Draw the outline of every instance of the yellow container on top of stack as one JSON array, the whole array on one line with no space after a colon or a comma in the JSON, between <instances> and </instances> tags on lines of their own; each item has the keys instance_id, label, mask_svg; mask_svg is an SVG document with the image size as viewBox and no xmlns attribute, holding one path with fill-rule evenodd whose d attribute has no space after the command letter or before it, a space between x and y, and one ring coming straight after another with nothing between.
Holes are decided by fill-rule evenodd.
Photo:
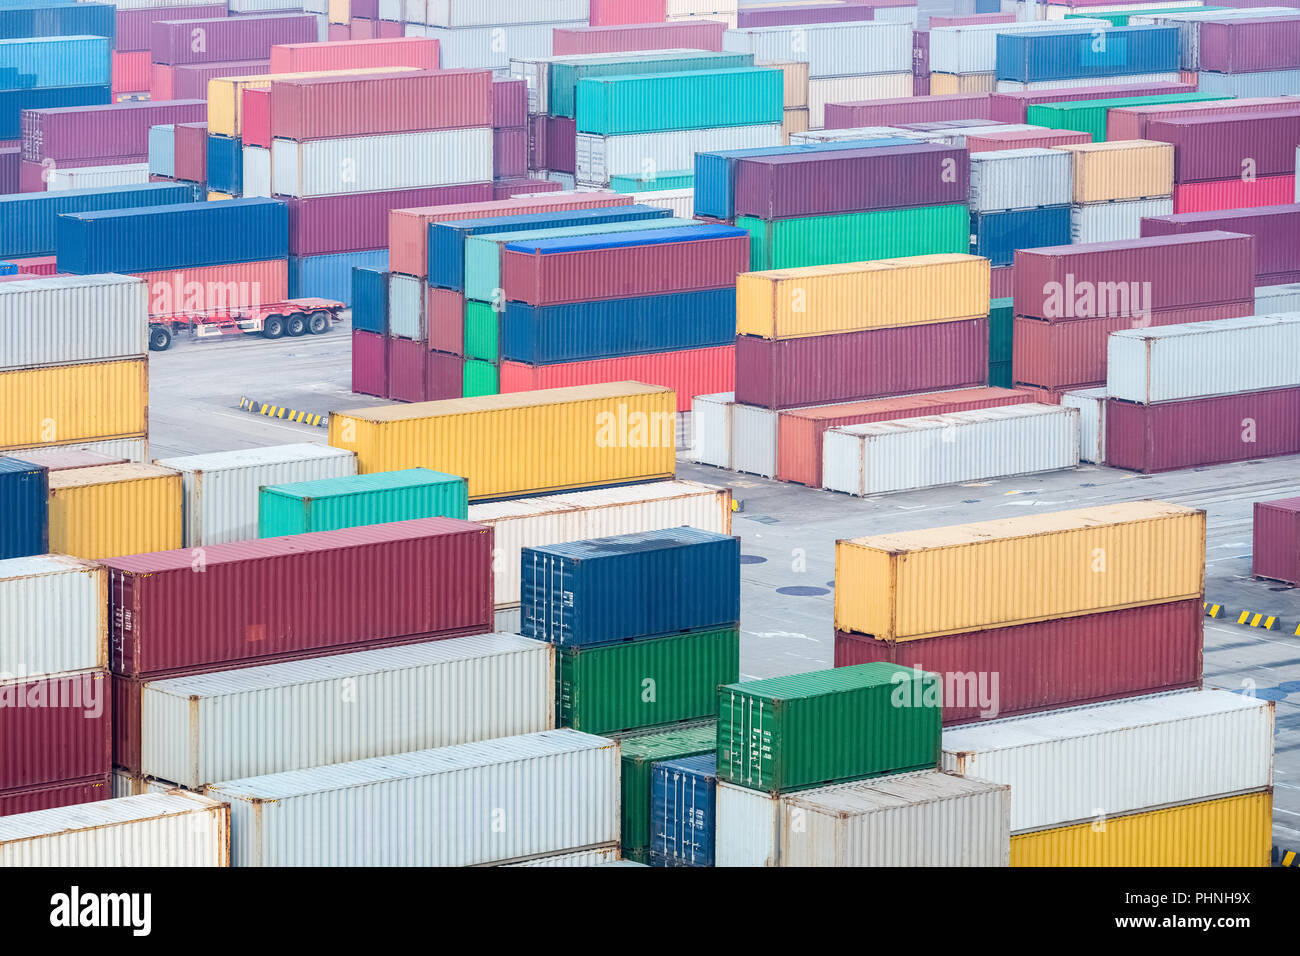
<instances>
[{"instance_id":1,"label":"yellow container on top of stack","mask_svg":"<svg viewBox=\"0 0 1300 956\"><path fill-rule=\"evenodd\" d=\"M903 258L746 273L737 277L737 333L771 339L782 339L962 320L988 315L990 298L990 262L987 258L962 254L936 254Z\"/></svg>"},{"instance_id":2,"label":"yellow container on top of stack","mask_svg":"<svg viewBox=\"0 0 1300 956\"><path fill-rule=\"evenodd\" d=\"M1172 866L1241 867L1269 865L1272 839L1272 792L1268 790L1114 817L1010 837L1010 866L1094 867L1107 866Z\"/></svg>"},{"instance_id":3,"label":"yellow container on top of stack","mask_svg":"<svg viewBox=\"0 0 1300 956\"><path fill-rule=\"evenodd\" d=\"M236 137L241 136L242 124L242 91L246 89L270 88L271 82L331 76L366 75L418 71L415 67L394 66L276 74L248 75L220 77L208 80L207 97L208 133Z\"/></svg>"},{"instance_id":4,"label":"yellow container on top of stack","mask_svg":"<svg viewBox=\"0 0 1300 956\"><path fill-rule=\"evenodd\" d=\"M930 73L930 95L946 95L964 93L993 92L996 88L996 72L982 72L967 74Z\"/></svg>"},{"instance_id":5,"label":"yellow container on top of stack","mask_svg":"<svg viewBox=\"0 0 1300 956\"><path fill-rule=\"evenodd\" d=\"M903 641L1196 598L1203 596L1205 559L1205 512L1158 501L1141 501L838 541L836 545L835 627L889 641Z\"/></svg>"},{"instance_id":6,"label":"yellow container on top of stack","mask_svg":"<svg viewBox=\"0 0 1300 956\"><path fill-rule=\"evenodd\" d=\"M127 360L13 370L0 372L0 448L7 448L145 436L147 432L148 380L148 359Z\"/></svg>"},{"instance_id":7,"label":"yellow container on top of stack","mask_svg":"<svg viewBox=\"0 0 1300 956\"><path fill-rule=\"evenodd\" d=\"M49 474L49 550L91 560L156 551L175 550L182 547L182 476L178 471L151 464L118 464L56 471Z\"/></svg>"},{"instance_id":8,"label":"yellow container on top of stack","mask_svg":"<svg viewBox=\"0 0 1300 956\"><path fill-rule=\"evenodd\" d=\"M1098 142L1054 147L1072 154L1073 203L1084 203L1172 196L1174 183L1174 146L1170 143L1140 140Z\"/></svg>"},{"instance_id":9,"label":"yellow container on top of stack","mask_svg":"<svg viewBox=\"0 0 1300 956\"><path fill-rule=\"evenodd\" d=\"M357 453L359 474L421 467L467 477L471 501L671 477L675 475L676 395L671 389L632 382L620 382L334 412L329 417L329 444Z\"/></svg>"}]
</instances>

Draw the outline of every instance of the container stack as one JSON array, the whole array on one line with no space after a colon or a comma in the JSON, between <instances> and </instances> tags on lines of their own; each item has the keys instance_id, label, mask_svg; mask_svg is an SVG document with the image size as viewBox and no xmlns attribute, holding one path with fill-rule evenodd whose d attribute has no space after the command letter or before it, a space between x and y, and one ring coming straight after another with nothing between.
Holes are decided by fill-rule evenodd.
<instances>
[{"instance_id":1,"label":"container stack","mask_svg":"<svg viewBox=\"0 0 1300 956\"><path fill-rule=\"evenodd\" d=\"M694 18L669 22L650 22L613 25L607 24L561 28L554 28L552 32L552 55L564 56L674 49L688 49L718 52L723 51L722 38L728 24L718 19Z\"/></svg>"},{"instance_id":2,"label":"container stack","mask_svg":"<svg viewBox=\"0 0 1300 956\"><path fill-rule=\"evenodd\" d=\"M1143 139L1144 125L1134 125L1133 119L1153 114L1163 115L1168 111L1176 111L1176 115L1199 115L1202 110L1233 109L1235 105L1226 94L1186 91L1127 96L1112 96L1103 88L1098 88L1096 96L1077 97L1067 100L1039 100L1028 102L1024 109L1027 122L1054 129L1086 132L1092 141Z\"/></svg>"},{"instance_id":3,"label":"container stack","mask_svg":"<svg viewBox=\"0 0 1300 956\"><path fill-rule=\"evenodd\" d=\"M135 5L118 5L115 14L116 35L112 61L113 70L112 85L114 98L136 96L150 93L154 68L151 53L153 23L189 19L208 19L227 16L226 3L212 3L207 0L193 1L173 0L166 5L151 6ZM179 98L188 99L203 98L202 91L186 93ZM150 96L156 100L170 100L174 96L170 90L163 95Z\"/></svg>"},{"instance_id":4,"label":"container stack","mask_svg":"<svg viewBox=\"0 0 1300 956\"><path fill-rule=\"evenodd\" d=\"M467 519L468 499L466 479L426 469L408 469L398 471L259 486L256 535L264 538L431 517Z\"/></svg>"},{"instance_id":5,"label":"container stack","mask_svg":"<svg viewBox=\"0 0 1300 956\"><path fill-rule=\"evenodd\" d=\"M1025 148L978 152L971 155L970 194L972 254L988 258L994 267L1011 266L1017 249L1063 245L1071 242L1071 157L1057 149Z\"/></svg>"},{"instance_id":6,"label":"container stack","mask_svg":"<svg viewBox=\"0 0 1300 956\"><path fill-rule=\"evenodd\" d=\"M1255 288L1293 284L1300 281L1300 203L1223 211L1150 216L1141 221L1142 236L1172 235L1214 230L1250 235L1255 239ZM1267 311L1292 311L1285 303L1278 303L1279 307Z\"/></svg>"},{"instance_id":7,"label":"container stack","mask_svg":"<svg viewBox=\"0 0 1300 956\"><path fill-rule=\"evenodd\" d=\"M21 113L26 110L110 103L111 99L111 67L112 37L84 35L76 36L0 37L0 77L7 77L0 89L0 142L22 139Z\"/></svg>"},{"instance_id":8,"label":"container stack","mask_svg":"<svg viewBox=\"0 0 1300 956\"><path fill-rule=\"evenodd\" d=\"M1145 234L1140 226L1144 217L1170 215L1174 207L1174 149L1166 143L1143 140L1119 140L1057 147L1068 155L1071 165L1072 193L1069 214L1070 242L1082 244L1136 239ZM1210 231L1220 227L1206 226L1201 231Z\"/></svg>"},{"instance_id":9,"label":"container stack","mask_svg":"<svg viewBox=\"0 0 1300 956\"><path fill-rule=\"evenodd\" d=\"M990 93L998 88L998 52L1001 36L1045 33L1078 32L1087 36L1088 31L1106 26L1103 21L1085 20L1067 24L1035 22L965 24L953 26L933 26L929 32L929 62L930 78L929 91L931 95Z\"/></svg>"},{"instance_id":10,"label":"container stack","mask_svg":"<svg viewBox=\"0 0 1300 956\"><path fill-rule=\"evenodd\" d=\"M1230 93L1236 96L1271 96L1300 94L1300 13L1293 12L1285 16L1245 17L1206 22L1200 25L1199 64L1198 82L1204 90Z\"/></svg>"},{"instance_id":11,"label":"container stack","mask_svg":"<svg viewBox=\"0 0 1300 956\"><path fill-rule=\"evenodd\" d=\"M438 40L442 67L452 69L489 69L502 73L508 72L511 58L530 59L552 56L552 31L588 27L589 0L557 0L541 5L524 0L451 0L446 3L415 3L407 5L404 11L406 36L426 37Z\"/></svg>"},{"instance_id":12,"label":"container stack","mask_svg":"<svg viewBox=\"0 0 1300 956\"><path fill-rule=\"evenodd\" d=\"M1176 26L1143 25L1115 27L1102 23L1091 23L1083 30L1063 25L1057 30L1025 33L1001 32L997 39L996 76L998 91L1019 91L1069 86L1093 86L1107 83L1174 82L1179 80L1179 30ZM1076 20L1075 25L1089 21Z\"/></svg>"}]
</instances>

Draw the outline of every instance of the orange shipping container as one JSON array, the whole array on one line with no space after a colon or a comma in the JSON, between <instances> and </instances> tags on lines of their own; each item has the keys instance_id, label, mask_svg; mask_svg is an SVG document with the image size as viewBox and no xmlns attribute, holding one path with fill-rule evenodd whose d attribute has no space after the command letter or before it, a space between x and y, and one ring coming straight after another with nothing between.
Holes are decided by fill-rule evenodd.
<instances>
[{"instance_id":1,"label":"orange shipping container","mask_svg":"<svg viewBox=\"0 0 1300 956\"><path fill-rule=\"evenodd\" d=\"M1052 147L1070 153L1072 158L1073 203L1085 203L1172 196L1174 187L1174 146L1169 143L1141 140L1125 141L1109 141Z\"/></svg>"},{"instance_id":2,"label":"orange shipping container","mask_svg":"<svg viewBox=\"0 0 1300 956\"><path fill-rule=\"evenodd\" d=\"M91 560L141 553L174 550L182 547L182 477L180 472L151 464L115 464L52 472L49 477L49 530L51 551Z\"/></svg>"}]
</instances>

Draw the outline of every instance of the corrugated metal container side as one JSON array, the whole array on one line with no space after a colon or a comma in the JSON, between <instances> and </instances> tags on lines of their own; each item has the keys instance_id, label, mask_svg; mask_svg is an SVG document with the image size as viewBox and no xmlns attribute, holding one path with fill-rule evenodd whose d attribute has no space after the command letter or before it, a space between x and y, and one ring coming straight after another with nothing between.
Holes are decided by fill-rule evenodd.
<instances>
[{"instance_id":1,"label":"corrugated metal container side","mask_svg":"<svg viewBox=\"0 0 1300 956\"><path fill-rule=\"evenodd\" d=\"M844 22L840 23L817 23L727 30L723 36L723 49L732 52L750 53L760 60L790 59L809 63L810 77L843 76L862 72L864 65L869 65L872 73L910 73L912 57L911 26L906 23L872 22Z\"/></svg>"},{"instance_id":2,"label":"corrugated metal container side","mask_svg":"<svg viewBox=\"0 0 1300 956\"><path fill-rule=\"evenodd\" d=\"M890 641L904 641L1142 605L1201 597L1203 592L1205 512L1157 501L1140 501L836 542L836 627ZM1080 553L1107 555L1107 574L1096 573L1091 562L1077 560ZM935 593L962 594L961 601L935 603ZM1108 457L1111 452L1113 407L1108 416ZM995 588L981 583L991 574L1004 584Z\"/></svg>"},{"instance_id":3,"label":"corrugated metal container side","mask_svg":"<svg viewBox=\"0 0 1300 956\"><path fill-rule=\"evenodd\" d=\"M67 469L126 463L128 459L123 457L97 453L89 450L72 447L50 446L42 448L23 451L23 461L46 468L52 472Z\"/></svg>"},{"instance_id":4,"label":"corrugated metal container side","mask_svg":"<svg viewBox=\"0 0 1300 956\"><path fill-rule=\"evenodd\" d=\"M1171 144L1136 140L1057 147L1070 155L1073 173L1072 202L1083 203L1172 196L1174 181L1174 150Z\"/></svg>"},{"instance_id":5,"label":"corrugated metal container side","mask_svg":"<svg viewBox=\"0 0 1300 956\"><path fill-rule=\"evenodd\" d=\"M203 121L206 106L200 99L159 102L127 102L102 105L24 111L22 119L23 159L27 162L42 164L52 158L60 165L73 166L77 160L99 165L110 158L118 163L142 161L147 148L149 127L159 123L186 123ZM126 158L139 156L140 160Z\"/></svg>"},{"instance_id":6,"label":"corrugated metal container side","mask_svg":"<svg viewBox=\"0 0 1300 956\"><path fill-rule=\"evenodd\" d=\"M103 775L78 781L61 783L46 787L7 791L0 794L0 816L5 816L93 802L114 797L112 775Z\"/></svg>"},{"instance_id":7,"label":"corrugated metal container side","mask_svg":"<svg viewBox=\"0 0 1300 956\"><path fill-rule=\"evenodd\" d=\"M618 843L613 843L600 847L568 853L556 853L534 858L523 862L499 864L503 867L511 868L560 867L627 866L633 867L645 865L620 858Z\"/></svg>"},{"instance_id":8,"label":"corrugated metal container side","mask_svg":"<svg viewBox=\"0 0 1300 956\"><path fill-rule=\"evenodd\" d=\"M698 395L693 398L691 421L691 440L690 459L698 463L731 469L732 465L732 442L733 414L735 406L734 391L709 395Z\"/></svg>"},{"instance_id":9,"label":"corrugated metal container side","mask_svg":"<svg viewBox=\"0 0 1300 956\"><path fill-rule=\"evenodd\" d=\"M7 758L0 770L0 793L10 789L41 787L64 781L107 774L112 768L108 672L93 670L0 681L0 698L6 705L0 708L0 742Z\"/></svg>"},{"instance_id":10,"label":"corrugated metal container side","mask_svg":"<svg viewBox=\"0 0 1300 956\"><path fill-rule=\"evenodd\" d=\"M332 865L468 865L508 861L613 842L619 837L619 744L571 730L556 730L221 783L206 790L212 797L230 803L234 830L231 861L237 866ZM498 806L506 819L535 822L498 831L479 808ZM359 834L370 829L377 813L390 822L385 839L362 839Z\"/></svg>"},{"instance_id":11,"label":"corrugated metal container side","mask_svg":"<svg viewBox=\"0 0 1300 956\"><path fill-rule=\"evenodd\" d=\"M184 547L195 547L257 538L258 493L261 486L357 475L357 457L351 452L317 444L303 443L227 452L159 459L156 464L181 472L184 482Z\"/></svg>"},{"instance_id":12,"label":"corrugated metal container side","mask_svg":"<svg viewBox=\"0 0 1300 956\"><path fill-rule=\"evenodd\" d=\"M1149 217L1171 215L1174 207L1173 198L1158 198L1126 201L1077 204L1071 206L1071 243L1078 244L1121 241L1139 238L1142 233L1142 221Z\"/></svg>"},{"instance_id":13,"label":"corrugated metal container side","mask_svg":"<svg viewBox=\"0 0 1300 956\"><path fill-rule=\"evenodd\" d=\"M1071 168L1069 156L1058 150L1038 148L1015 148L983 152L971 158L970 179L970 203L973 211L988 211L1018 209L1065 204L1070 201Z\"/></svg>"},{"instance_id":14,"label":"corrugated metal container side","mask_svg":"<svg viewBox=\"0 0 1300 956\"><path fill-rule=\"evenodd\" d=\"M972 253L986 258L995 266L1013 265L1016 252L1022 249L1057 246L1067 243L1070 238L1071 208L1068 204L1035 208L973 213L971 217Z\"/></svg>"},{"instance_id":15,"label":"corrugated metal container side","mask_svg":"<svg viewBox=\"0 0 1300 956\"><path fill-rule=\"evenodd\" d=\"M1300 78L1300 69L1229 74L1208 72L1198 74L1199 85L1205 91L1240 97L1284 96L1295 90Z\"/></svg>"},{"instance_id":16,"label":"corrugated metal container side","mask_svg":"<svg viewBox=\"0 0 1300 956\"><path fill-rule=\"evenodd\" d=\"M825 115L827 129L842 129L947 120L988 119L989 93L967 93L923 97L910 96L861 102L843 102L826 104Z\"/></svg>"},{"instance_id":17,"label":"corrugated metal container side","mask_svg":"<svg viewBox=\"0 0 1300 956\"><path fill-rule=\"evenodd\" d=\"M1005 34L1039 32L1061 33L1071 31L1087 32L1107 26L1102 21L1084 20L1067 23L1048 23L1040 21L1028 21L1011 24L972 24L950 27L938 27L930 29L930 71L958 74L991 73L996 70L999 37Z\"/></svg>"},{"instance_id":18,"label":"corrugated metal container side","mask_svg":"<svg viewBox=\"0 0 1300 956\"><path fill-rule=\"evenodd\" d=\"M1108 27L1100 32L1100 44L1094 30L1030 34L1000 34L997 40L996 73L998 79L1029 83L1070 79L1171 72L1179 69L1179 37L1177 28L1153 25L1136 25L1124 27Z\"/></svg>"},{"instance_id":19,"label":"corrugated metal container side","mask_svg":"<svg viewBox=\"0 0 1300 956\"><path fill-rule=\"evenodd\" d=\"M812 128L817 129L824 128L826 107L835 102L903 97L913 92L915 79L910 72L889 72L842 77L816 77L809 80L807 116L803 129Z\"/></svg>"},{"instance_id":20,"label":"corrugated metal container side","mask_svg":"<svg viewBox=\"0 0 1300 956\"><path fill-rule=\"evenodd\" d=\"M4 525L0 529L0 560L20 558L32 555L43 555L49 552L48 519L48 469L43 465L16 458L0 457L0 507L6 515Z\"/></svg>"},{"instance_id":21,"label":"corrugated metal container side","mask_svg":"<svg viewBox=\"0 0 1300 956\"><path fill-rule=\"evenodd\" d=\"M49 510L50 546L55 552L89 560L153 551L172 550L181 546L182 481L179 473L166 468L143 464L116 464L56 472L49 477Z\"/></svg>"},{"instance_id":22,"label":"corrugated metal container side","mask_svg":"<svg viewBox=\"0 0 1300 956\"><path fill-rule=\"evenodd\" d=\"M727 446L731 454L731 463L728 467L738 471L770 478L775 476L777 468L777 411L751 405L733 403L730 413L731 419L731 431Z\"/></svg>"},{"instance_id":23,"label":"corrugated metal container side","mask_svg":"<svg viewBox=\"0 0 1300 956\"><path fill-rule=\"evenodd\" d=\"M742 9L738 10L737 29L758 27L869 20L873 19L874 7L827 3L803 3L786 5L779 4L761 5L757 8ZM711 4L715 6L724 6L724 4Z\"/></svg>"},{"instance_id":24,"label":"corrugated metal container side","mask_svg":"<svg viewBox=\"0 0 1300 956\"><path fill-rule=\"evenodd\" d=\"M144 436L147 430L148 364L146 359L83 364L0 372L0 447L11 450L25 446L76 442L100 439Z\"/></svg>"},{"instance_id":25,"label":"corrugated metal container side","mask_svg":"<svg viewBox=\"0 0 1300 956\"><path fill-rule=\"evenodd\" d=\"M352 274L352 309L351 324L354 331L361 331L386 334L388 330L388 277L386 273L364 268L354 268Z\"/></svg>"},{"instance_id":26,"label":"corrugated metal container side","mask_svg":"<svg viewBox=\"0 0 1300 956\"><path fill-rule=\"evenodd\" d=\"M781 146L783 142L782 124L764 124L601 136L590 134L575 134L572 162L577 182L584 185L607 185L614 176L641 174L647 167L665 170L691 168L697 152ZM551 166L557 166L554 143L549 143ZM556 136L553 129L547 136Z\"/></svg>"},{"instance_id":27,"label":"corrugated metal container side","mask_svg":"<svg viewBox=\"0 0 1300 956\"><path fill-rule=\"evenodd\" d=\"M98 867L160 866L209 867L230 865L231 819L229 807L193 793L177 792L141 795L13 815L0 819L0 866Z\"/></svg>"},{"instance_id":28,"label":"corrugated metal container side","mask_svg":"<svg viewBox=\"0 0 1300 956\"><path fill-rule=\"evenodd\" d=\"M643 78L656 74L727 70L754 66L754 57L748 54L716 53L704 51L666 50L657 52L619 56L605 56L586 59L558 59L542 64L545 69L538 78L537 107L534 112L569 118L575 117L578 84L585 79L634 75Z\"/></svg>"},{"instance_id":29,"label":"corrugated metal container side","mask_svg":"<svg viewBox=\"0 0 1300 956\"><path fill-rule=\"evenodd\" d=\"M467 518L467 479L424 469L405 470L286 484L262 486L259 491L258 514L258 537L271 537L431 517Z\"/></svg>"},{"instance_id":30,"label":"corrugated metal container side","mask_svg":"<svg viewBox=\"0 0 1300 956\"><path fill-rule=\"evenodd\" d=\"M691 866L710 867L714 865L714 837L716 813L716 757L710 753L693 757L653 763L652 767L650 860L657 866Z\"/></svg>"},{"instance_id":31,"label":"corrugated metal container side","mask_svg":"<svg viewBox=\"0 0 1300 956\"><path fill-rule=\"evenodd\" d=\"M149 163L137 164L103 165L72 169L52 169L48 182L49 189L55 191L88 188L99 188L148 183L149 179Z\"/></svg>"},{"instance_id":32,"label":"corrugated metal container side","mask_svg":"<svg viewBox=\"0 0 1300 956\"><path fill-rule=\"evenodd\" d=\"M651 794L654 765L662 761L684 759L713 753L716 748L716 729L713 721L692 726L684 725L658 731L641 731L618 737L621 750L621 845L625 854L648 851L651 840Z\"/></svg>"},{"instance_id":33,"label":"corrugated metal container side","mask_svg":"<svg viewBox=\"0 0 1300 956\"><path fill-rule=\"evenodd\" d=\"M1040 131L1030 130L995 131L985 134L976 135L971 133L965 135L966 149L973 155L991 151L1033 148L1051 148L1057 146L1090 142L1093 138L1087 133L1065 130L1046 130Z\"/></svg>"},{"instance_id":34,"label":"corrugated metal container side","mask_svg":"<svg viewBox=\"0 0 1300 956\"><path fill-rule=\"evenodd\" d=\"M380 397L388 397L388 373L386 340L383 334L357 330L352 333L351 387L354 392Z\"/></svg>"},{"instance_id":35,"label":"corrugated metal container side","mask_svg":"<svg viewBox=\"0 0 1300 956\"><path fill-rule=\"evenodd\" d=\"M99 463L120 463L124 461L144 462L148 460L147 437L131 437L114 439L82 441L74 440L63 442L49 443L21 448L0 449L0 454L11 456L23 455L30 456L48 451L52 454L59 454L69 451L85 451L105 456L113 460Z\"/></svg>"},{"instance_id":36,"label":"corrugated metal container side","mask_svg":"<svg viewBox=\"0 0 1300 956\"><path fill-rule=\"evenodd\" d=\"M841 630L835 636L834 666L843 667L879 661L927 670L940 676L944 726L978 722L1001 716L1054 710L1060 707L1201 686L1204 614L1201 600L1194 599L1003 627L996 627L916 641L889 642Z\"/></svg>"},{"instance_id":37,"label":"corrugated metal container side","mask_svg":"<svg viewBox=\"0 0 1300 956\"><path fill-rule=\"evenodd\" d=\"M87 36L52 36L0 39L0 70L15 77L21 76L23 84L28 87L78 86L110 84L112 37Z\"/></svg>"},{"instance_id":38,"label":"corrugated metal container side","mask_svg":"<svg viewBox=\"0 0 1300 956\"><path fill-rule=\"evenodd\" d=\"M311 297L331 299L343 302L346 307L350 307L350 279L352 270L358 267L386 271L388 267L387 249L377 249L327 255L291 256L288 261L289 275L289 296L294 297Z\"/></svg>"},{"instance_id":39,"label":"corrugated metal container side","mask_svg":"<svg viewBox=\"0 0 1300 956\"><path fill-rule=\"evenodd\" d=\"M1293 202L1296 197L1296 175L1262 177L1248 181L1238 178L1226 180L1200 183L1176 184L1174 191L1174 214L1195 212L1259 207Z\"/></svg>"},{"instance_id":40,"label":"corrugated metal container side","mask_svg":"<svg viewBox=\"0 0 1300 956\"><path fill-rule=\"evenodd\" d=\"M315 16L300 13L285 15L267 15L153 22L149 36L152 62L169 65L203 62L224 62L269 57L272 47L279 43L304 43L319 40ZM203 39L196 43L196 36Z\"/></svg>"},{"instance_id":41,"label":"corrugated metal container side","mask_svg":"<svg viewBox=\"0 0 1300 956\"><path fill-rule=\"evenodd\" d=\"M388 275L389 326L388 331L391 336L420 341L425 340L425 319L424 306L425 302L424 283L415 278L394 273Z\"/></svg>"},{"instance_id":42,"label":"corrugated metal container side","mask_svg":"<svg viewBox=\"0 0 1300 956\"><path fill-rule=\"evenodd\" d=\"M1300 585L1300 498L1265 501L1255 501L1253 511L1253 550L1252 573L1256 576Z\"/></svg>"},{"instance_id":43,"label":"corrugated metal container side","mask_svg":"<svg viewBox=\"0 0 1300 956\"><path fill-rule=\"evenodd\" d=\"M111 83L106 82L87 85L10 89L0 90L0 135L7 140L19 140L21 136L21 115L24 110L52 107L105 104L113 101Z\"/></svg>"},{"instance_id":44,"label":"corrugated metal container side","mask_svg":"<svg viewBox=\"0 0 1300 956\"><path fill-rule=\"evenodd\" d=\"M1105 117L1106 138L1111 140L1144 139L1147 123L1156 120L1227 114L1236 115L1264 112L1289 112L1300 107L1293 98L1282 96L1250 98L1234 98L1224 94L1207 94L1196 97L1200 102L1182 98L1173 102L1151 101L1145 105L1106 108Z\"/></svg>"},{"instance_id":45,"label":"corrugated metal container side","mask_svg":"<svg viewBox=\"0 0 1300 956\"><path fill-rule=\"evenodd\" d=\"M281 301L289 297L289 272L287 260L281 258L267 261L190 268L186 267L163 271L136 273L136 277L144 280L149 297L149 308L151 315L198 308L213 310L250 307Z\"/></svg>"},{"instance_id":46,"label":"corrugated metal container side","mask_svg":"<svg viewBox=\"0 0 1300 956\"><path fill-rule=\"evenodd\" d=\"M1149 139L1172 143L1175 147L1174 178L1177 184L1239 178L1243 169L1249 170L1254 177L1284 176L1295 172L1295 143L1300 141L1300 112L1273 111L1235 116L1207 116L1148 121L1147 134Z\"/></svg>"},{"instance_id":47,"label":"corrugated metal container side","mask_svg":"<svg viewBox=\"0 0 1300 956\"><path fill-rule=\"evenodd\" d=\"M1064 392L1061 396L1061 405L1078 409L1080 413L1080 461L1100 464L1105 462L1105 429L1106 389L1102 387Z\"/></svg>"},{"instance_id":48,"label":"corrugated metal container side","mask_svg":"<svg viewBox=\"0 0 1300 956\"><path fill-rule=\"evenodd\" d=\"M1201 23L1200 28L1199 66L1201 70L1229 73L1259 72L1300 68L1300 20L1293 17L1263 17L1256 19Z\"/></svg>"},{"instance_id":49,"label":"corrugated metal container side","mask_svg":"<svg viewBox=\"0 0 1300 956\"><path fill-rule=\"evenodd\" d=\"M144 683L141 696L141 768L144 774L195 789L220 781L554 729L554 651L547 645L513 635L488 634ZM342 685L350 690L346 697L338 692Z\"/></svg>"},{"instance_id":50,"label":"corrugated metal container side","mask_svg":"<svg viewBox=\"0 0 1300 956\"><path fill-rule=\"evenodd\" d=\"M329 70L356 70L374 67L388 67L403 66L423 70L438 70L438 45L436 40L422 37L397 37L337 42L310 42L274 45L270 51L270 72L277 74Z\"/></svg>"},{"instance_id":51,"label":"corrugated metal container side","mask_svg":"<svg viewBox=\"0 0 1300 956\"><path fill-rule=\"evenodd\" d=\"M194 189L183 183L157 183L98 189L0 195L0 255L10 258L53 256L57 251L56 226L60 216L68 213L129 207L163 206L183 202L194 202Z\"/></svg>"},{"instance_id":52,"label":"corrugated metal container side","mask_svg":"<svg viewBox=\"0 0 1300 956\"><path fill-rule=\"evenodd\" d=\"M690 19L676 22L652 22L624 25L599 25L572 27L558 27L552 30L552 51L555 56L669 49L698 49L718 52L723 49L722 40L727 24L721 21L701 19Z\"/></svg>"},{"instance_id":53,"label":"corrugated metal container side","mask_svg":"<svg viewBox=\"0 0 1300 956\"><path fill-rule=\"evenodd\" d=\"M272 145L272 181L275 194L310 197L391 189L406 189L491 181L492 130L487 126L471 129L443 130L297 142L277 138Z\"/></svg>"},{"instance_id":54,"label":"corrugated metal container side","mask_svg":"<svg viewBox=\"0 0 1300 956\"><path fill-rule=\"evenodd\" d=\"M1145 138L1141 136L1109 135L1109 118L1112 110L1166 106L1191 107L1196 104L1205 105L1226 99L1224 95L1200 92L1152 95L1133 97L1117 97L1100 91L1095 98L1043 103L1032 103L1025 108L1029 122L1052 128L1087 132L1093 142ZM1190 115L1198 115L1194 110Z\"/></svg>"},{"instance_id":55,"label":"corrugated metal container side","mask_svg":"<svg viewBox=\"0 0 1300 956\"><path fill-rule=\"evenodd\" d=\"M1257 208L1191 213L1144 219L1141 226L1143 236L1169 235L1210 230L1221 230L1251 235L1255 238L1255 281L1257 286L1270 285L1294 281L1300 277L1300 203Z\"/></svg>"}]
</instances>

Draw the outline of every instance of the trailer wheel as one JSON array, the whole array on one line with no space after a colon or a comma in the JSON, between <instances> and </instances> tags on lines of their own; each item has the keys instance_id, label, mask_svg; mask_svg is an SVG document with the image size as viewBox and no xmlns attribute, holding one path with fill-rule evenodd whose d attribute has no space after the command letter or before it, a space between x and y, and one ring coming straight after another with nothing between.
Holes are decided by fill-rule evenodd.
<instances>
[{"instance_id":1,"label":"trailer wheel","mask_svg":"<svg viewBox=\"0 0 1300 956\"><path fill-rule=\"evenodd\" d=\"M173 336L170 330L164 326L156 325L149 326L149 349L152 351L164 351L169 349L172 343Z\"/></svg>"},{"instance_id":2,"label":"trailer wheel","mask_svg":"<svg viewBox=\"0 0 1300 956\"><path fill-rule=\"evenodd\" d=\"M308 328L311 333L316 335L323 334L330 329L330 313L323 311L312 312L309 318Z\"/></svg>"},{"instance_id":3,"label":"trailer wheel","mask_svg":"<svg viewBox=\"0 0 1300 956\"><path fill-rule=\"evenodd\" d=\"M287 317L286 324L286 332L291 337L298 337L306 333L307 329L307 323L306 316L302 313L293 313Z\"/></svg>"},{"instance_id":4,"label":"trailer wheel","mask_svg":"<svg viewBox=\"0 0 1300 956\"><path fill-rule=\"evenodd\" d=\"M285 333L285 325L283 317L278 315L268 316L264 321L262 334L264 338L273 340L282 337Z\"/></svg>"}]
</instances>

